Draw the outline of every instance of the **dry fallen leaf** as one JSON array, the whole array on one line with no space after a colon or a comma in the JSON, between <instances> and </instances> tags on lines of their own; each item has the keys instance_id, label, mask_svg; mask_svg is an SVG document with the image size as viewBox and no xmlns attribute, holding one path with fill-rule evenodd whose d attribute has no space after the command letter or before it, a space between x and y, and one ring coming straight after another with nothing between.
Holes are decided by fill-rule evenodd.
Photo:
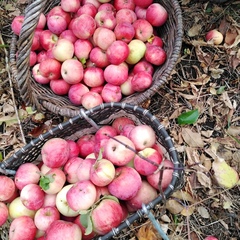
<instances>
[{"instance_id":1,"label":"dry fallen leaf","mask_svg":"<svg viewBox=\"0 0 240 240\"><path fill-rule=\"evenodd\" d=\"M188 31L188 35L189 37L193 37L199 35L200 32L202 28L202 25L200 24L196 24L192 26Z\"/></svg>"},{"instance_id":2,"label":"dry fallen leaf","mask_svg":"<svg viewBox=\"0 0 240 240\"><path fill-rule=\"evenodd\" d=\"M200 205L197 209L198 213L202 216L201 217L205 218L209 218L210 217L209 212L205 207L201 206Z\"/></svg>"},{"instance_id":3,"label":"dry fallen leaf","mask_svg":"<svg viewBox=\"0 0 240 240\"><path fill-rule=\"evenodd\" d=\"M204 143L201 137L201 134L197 133L198 132L193 132L191 129L187 128L182 128L182 136L185 142L186 142L188 146L198 148L202 148L204 147Z\"/></svg>"},{"instance_id":4,"label":"dry fallen leaf","mask_svg":"<svg viewBox=\"0 0 240 240\"><path fill-rule=\"evenodd\" d=\"M212 187L212 183L211 178L204 173L199 171L197 171L196 176L197 174L197 178L201 185L205 187L210 189Z\"/></svg>"},{"instance_id":5,"label":"dry fallen leaf","mask_svg":"<svg viewBox=\"0 0 240 240\"><path fill-rule=\"evenodd\" d=\"M139 230L137 234L137 236L138 240L158 240L159 238L157 234L156 235L156 231L152 224L146 224L148 225L143 225Z\"/></svg>"}]
</instances>

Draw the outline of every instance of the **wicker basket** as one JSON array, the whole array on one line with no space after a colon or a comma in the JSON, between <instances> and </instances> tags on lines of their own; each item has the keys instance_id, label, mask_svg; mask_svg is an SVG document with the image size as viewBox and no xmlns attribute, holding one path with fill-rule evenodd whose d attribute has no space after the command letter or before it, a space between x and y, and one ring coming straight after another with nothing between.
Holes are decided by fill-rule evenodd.
<instances>
[{"instance_id":1,"label":"wicker basket","mask_svg":"<svg viewBox=\"0 0 240 240\"><path fill-rule=\"evenodd\" d=\"M14 176L16 169L22 164L26 162L35 162L40 154L41 148L46 141L54 137L59 137L67 139L76 140L81 136L88 133L92 133L96 132L97 128L103 125L109 124L118 117L122 116L126 116L134 120L135 124L147 124L153 128L157 136L157 140L164 148L164 156L169 159L174 163L174 169L171 183L163 194L159 194L157 198L151 202L146 206L148 210L152 209L157 204L161 203L163 199L168 198L172 193L175 190L179 187L182 182L183 171L182 164L179 160L177 152L170 137L164 127L160 123L156 117L154 116L147 110L137 106L125 103L106 103L86 111L82 110L80 114L59 125L48 132L41 135L37 138L33 140L9 158L0 163L0 174L11 176ZM118 235L121 231L129 226L144 215L144 210L139 210L133 214L116 228L104 236L97 238L100 239L111 239L111 237Z\"/></svg>"},{"instance_id":2,"label":"wicker basket","mask_svg":"<svg viewBox=\"0 0 240 240\"><path fill-rule=\"evenodd\" d=\"M79 113L79 107L74 106L67 97L58 96L53 93L50 88L36 83L31 74L29 66L29 59L30 49L33 38L33 34L41 12L46 13L54 6L59 4L60 0L51 1L43 0L34 0L25 10L25 18L19 38L15 35L13 35L10 52L11 70L16 83L15 86L19 91L23 101L29 106L33 106L42 111L47 110L59 115L71 117ZM181 49L183 32L182 27L182 16L180 7L177 0L162 0L156 1L153 2L158 2L164 6L168 12L169 17L166 23L161 27L156 29L159 36L164 40L164 48L168 56L166 62L161 66L155 68L152 86L147 90L143 92L134 94L123 98L122 102L137 104L138 105L151 97L163 84L167 82L170 75L177 61ZM18 57L16 61L16 52L18 52Z\"/></svg>"}]
</instances>

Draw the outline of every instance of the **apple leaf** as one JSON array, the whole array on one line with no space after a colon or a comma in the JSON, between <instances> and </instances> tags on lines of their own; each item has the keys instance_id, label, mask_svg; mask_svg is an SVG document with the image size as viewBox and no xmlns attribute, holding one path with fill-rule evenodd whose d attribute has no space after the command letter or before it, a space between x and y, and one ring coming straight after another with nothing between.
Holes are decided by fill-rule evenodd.
<instances>
[{"instance_id":1,"label":"apple leaf","mask_svg":"<svg viewBox=\"0 0 240 240\"><path fill-rule=\"evenodd\" d=\"M199 112L198 109L194 109L196 110L193 110L183 113L179 116L178 116L177 120L178 124L182 125L187 124L192 124L196 122L199 116Z\"/></svg>"},{"instance_id":2,"label":"apple leaf","mask_svg":"<svg viewBox=\"0 0 240 240\"><path fill-rule=\"evenodd\" d=\"M118 197L117 199L115 196L109 195L105 195L100 199L102 200L106 199L110 199L115 201L119 203Z\"/></svg>"},{"instance_id":3,"label":"apple leaf","mask_svg":"<svg viewBox=\"0 0 240 240\"><path fill-rule=\"evenodd\" d=\"M55 174L51 175L47 175L41 176L39 184L42 189L45 190L47 190L51 187L48 185L54 181L54 178Z\"/></svg>"},{"instance_id":4,"label":"apple leaf","mask_svg":"<svg viewBox=\"0 0 240 240\"><path fill-rule=\"evenodd\" d=\"M92 233L93 229L93 223L92 221L90 212L86 213L88 214L82 214L80 217L80 221L82 225L86 228L85 231L85 235L88 235Z\"/></svg>"}]
</instances>

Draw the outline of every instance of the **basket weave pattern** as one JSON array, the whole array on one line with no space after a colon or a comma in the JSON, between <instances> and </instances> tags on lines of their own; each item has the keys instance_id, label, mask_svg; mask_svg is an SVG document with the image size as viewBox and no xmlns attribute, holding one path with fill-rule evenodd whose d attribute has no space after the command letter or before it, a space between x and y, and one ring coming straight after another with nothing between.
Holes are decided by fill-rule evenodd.
<instances>
[{"instance_id":1,"label":"basket weave pattern","mask_svg":"<svg viewBox=\"0 0 240 240\"><path fill-rule=\"evenodd\" d=\"M59 5L60 1L34 0L25 10L25 18L19 38L15 35L13 35L10 51L11 70L15 81L15 85L19 92L22 99L27 105L34 106L42 111L46 110L46 109L56 114L71 117L79 113L79 107L74 106L67 97L59 96L53 93L50 88L36 83L32 76L29 63L30 50L36 26L41 13L46 13L54 6ZM140 104L151 97L162 85L166 83L177 61L181 49L183 32L182 27L182 16L180 7L177 0L154 0L159 3L168 11L169 16L167 22L161 27L157 29L157 34L163 39L164 45L164 49L167 54L167 61L161 66L155 68L153 79L153 83L151 87L145 91L140 93L136 93L130 96L122 98L122 102L137 104ZM16 52L18 52L18 57L16 60Z\"/></svg>"}]
</instances>

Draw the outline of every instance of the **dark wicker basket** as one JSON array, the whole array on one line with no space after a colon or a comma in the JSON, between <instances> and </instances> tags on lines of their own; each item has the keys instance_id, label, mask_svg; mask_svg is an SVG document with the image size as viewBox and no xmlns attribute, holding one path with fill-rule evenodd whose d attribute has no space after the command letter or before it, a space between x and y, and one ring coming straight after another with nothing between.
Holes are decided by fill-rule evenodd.
<instances>
[{"instance_id":1,"label":"dark wicker basket","mask_svg":"<svg viewBox=\"0 0 240 240\"><path fill-rule=\"evenodd\" d=\"M15 80L15 86L19 91L23 101L29 106L33 106L42 111L47 110L59 115L71 117L79 113L79 107L74 106L69 100L68 97L57 96L51 91L49 87L43 86L35 82L32 76L29 66L29 62L30 48L32 43L34 31L41 13L46 13L54 6L59 4L60 0L51 1L43 0L35 0L25 8L25 18L19 38L15 35L13 35L10 52L11 71ZM183 31L182 28L182 16L181 9L177 0L156 0L153 2L158 2L164 6L168 12L169 17L166 23L161 27L156 29L159 36L164 40L164 48L167 54L167 61L161 66L155 68L152 87L143 92L134 94L123 98L122 102L130 103L139 105L140 104L151 97L159 88L167 82L172 71L178 59L181 48ZM16 61L16 52L18 52L18 57Z\"/></svg>"},{"instance_id":2,"label":"dark wicker basket","mask_svg":"<svg viewBox=\"0 0 240 240\"><path fill-rule=\"evenodd\" d=\"M163 194L159 194L157 198L151 202L146 206L148 210L152 209L164 199L168 198L180 185L182 183L183 169L182 164L179 160L177 152L170 137L165 129L158 119L147 110L137 106L125 103L105 103L87 111L81 110L80 114L59 125L48 132L41 135L22 148L9 158L0 163L0 174L10 176L14 176L16 169L22 164L26 162L35 162L40 154L41 148L46 141L54 137L58 137L75 140L84 134L96 132L97 128L103 125L109 124L118 117L122 116L126 116L134 120L136 124L146 124L152 127L156 134L158 142L163 146L165 150L164 155L174 163L173 177L171 183ZM110 239L114 236L118 235L121 231L129 226L144 215L144 211L141 209L129 217L116 228L104 236L97 238L100 239Z\"/></svg>"}]
</instances>

